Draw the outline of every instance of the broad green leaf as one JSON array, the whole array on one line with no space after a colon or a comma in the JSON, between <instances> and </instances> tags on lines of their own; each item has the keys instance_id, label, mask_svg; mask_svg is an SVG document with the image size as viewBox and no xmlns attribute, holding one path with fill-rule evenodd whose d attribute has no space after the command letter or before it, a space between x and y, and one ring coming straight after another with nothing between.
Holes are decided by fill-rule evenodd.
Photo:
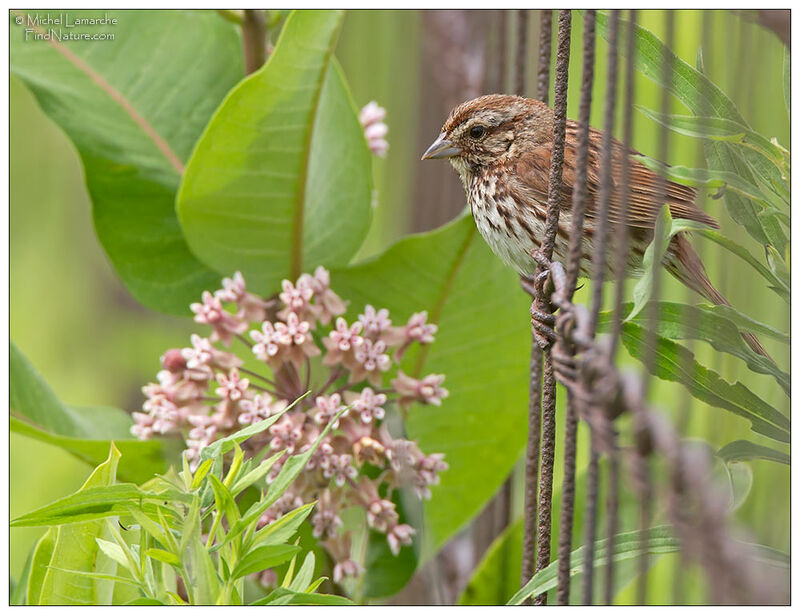
<instances>
[{"instance_id":1,"label":"broad green leaf","mask_svg":"<svg viewBox=\"0 0 800 615\"><path fill-rule=\"evenodd\" d=\"M347 318L353 320L366 304L389 309L394 324L403 324L413 313L428 310L428 320L439 326L435 342L417 351L412 348L402 362L404 372L415 377L437 372L447 376L444 385L451 394L440 406L416 406L411 408L405 424L409 439L417 440L424 453L444 453L449 469L441 474L441 484L432 487L433 497L425 502L426 540L423 557L431 554L471 520L498 489L524 448L527 427L528 370L530 347L529 299L519 288L518 276L495 257L477 232L470 216L466 215L434 231L405 238L377 258L331 274L332 288L351 301Z\"/></svg>"},{"instance_id":2,"label":"broad green leaf","mask_svg":"<svg viewBox=\"0 0 800 615\"><path fill-rule=\"evenodd\" d=\"M269 568L273 568L290 560L293 556L301 550L298 546L282 544L284 545L266 545L260 546L248 552L237 564L232 573L232 578L237 579L250 574L260 572Z\"/></svg>"},{"instance_id":3,"label":"broad green leaf","mask_svg":"<svg viewBox=\"0 0 800 615\"><path fill-rule=\"evenodd\" d=\"M661 379L680 383L696 398L713 406L727 410L750 421L753 431L782 442L788 442L790 437L790 420L764 401L739 381L732 385L723 379L714 371L703 366L696 361L691 351L632 322L624 322L622 330L623 343L633 357L647 364L646 357L654 355L655 361L652 370L653 375Z\"/></svg>"},{"instance_id":4,"label":"broad green leaf","mask_svg":"<svg viewBox=\"0 0 800 615\"><path fill-rule=\"evenodd\" d=\"M12 431L61 448L93 466L97 466L107 458L111 439L114 439L123 459L118 471L121 478L137 482L142 481L165 469L170 448L161 441L139 441L130 434L131 419L124 411L112 408L73 408L62 403L21 351L11 341L10 346L10 406L12 413L10 424Z\"/></svg>"},{"instance_id":5,"label":"broad green leaf","mask_svg":"<svg viewBox=\"0 0 800 615\"><path fill-rule=\"evenodd\" d=\"M65 572L63 570L98 573L112 576L116 571L116 562L102 554L96 540L105 534L105 521L101 519L82 523L74 523L58 527L55 531L55 539L42 583L37 604L64 605L90 605L111 604L115 582L100 578L94 579ZM94 488L105 488L115 482L120 453L112 444L107 460L95 469L84 484L78 494Z\"/></svg>"},{"instance_id":6,"label":"broad green leaf","mask_svg":"<svg viewBox=\"0 0 800 615\"><path fill-rule=\"evenodd\" d=\"M722 316L695 306L669 302L657 302L658 319L653 325L657 334L672 340L687 339L703 340L719 351L726 352L743 360L753 372L772 375L788 395L790 384L789 375L778 368L774 362L754 352L745 342L735 324ZM601 313L597 329L608 332L614 315L611 311ZM651 327L649 319L640 314L633 318L625 319L645 329ZM622 306L622 314L627 313L633 305L628 303Z\"/></svg>"},{"instance_id":7,"label":"broad green leaf","mask_svg":"<svg viewBox=\"0 0 800 615\"><path fill-rule=\"evenodd\" d=\"M137 505L146 512L156 514L156 509L170 510L171 506L179 502L191 501L191 496L174 490L155 492L145 491L134 485L125 483L106 486L93 486L93 482L79 491L19 517L11 521L11 527L27 527L66 524L124 514L129 506Z\"/></svg>"},{"instance_id":8,"label":"broad green leaf","mask_svg":"<svg viewBox=\"0 0 800 615\"><path fill-rule=\"evenodd\" d=\"M790 465L790 455L746 440L737 440L727 444L717 451L716 455L726 463L759 459L767 460Z\"/></svg>"},{"instance_id":9,"label":"broad green leaf","mask_svg":"<svg viewBox=\"0 0 800 615\"><path fill-rule=\"evenodd\" d=\"M152 477L154 473L164 471L167 463L165 459L167 446L160 440L141 441L133 439L113 440L123 457L118 473L121 479L136 482L140 482ZM16 418L10 417L10 431L59 447L89 464L96 464L103 459L102 450L108 450L111 440L93 440L54 435Z\"/></svg>"},{"instance_id":10,"label":"broad green leaf","mask_svg":"<svg viewBox=\"0 0 800 615\"><path fill-rule=\"evenodd\" d=\"M688 136L724 141L755 149L761 153L773 163L784 176L788 175L788 163L786 150L749 128L733 120L720 117L703 117L683 115L665 114L637 105L636 108L647 117L663 125L680 134Z\"/></svg>"},{"instance_id":11,"label":"broad green leaf","mask_svg":"<svg viewBox=\"0 0 800 615\"><path fill-rule=\"evenodd\" d=\"M283 605L318 605L339 606L354 605L352 601L342 596L323 594L318 594L292 591L285 588L277 588L267 596L252 603L251 606L262 605L270 605L274 606Z\"/></svg>"},{"instance_id":12,"label":"broad green leaf","mask_svg":"<svg viewBox=\"0 0 800 615\"><path fill-rule=\"evenodd\" d=\"M643 549L650 554L662 554L675 552L680 549L679 541L673 537L670 528L666 526L659 526L648 529L646 544L640 531L619 533L615 537L612 559L617 562L638 558ZM508 601L508 605L520 605L529 597L545 592L557 586L558 561L555 561L538 573L528 582ZM574 576L582 572L584 568L584 553L585 547L581 547L571 552L570 563L570 576ZM605 563L608 540L604 539L595 542L595 556L594 563L596 568Z\"/></svg>"},{"instance_id":13,"label":"broad green leaf","mask_svg":"<svg viewBox=\"0 0 800 615\"><path fill-rule=\"evenodd\" d=\"M132 294L147 307L186 316L189 303L198 299L202 291L219 285L220 276L201 263L189 250L178 223L174 204L183 166L212 113L229 90L243 76L241 44L237 28L210 11L70 11L71 18L103 17L104 12L118 21L115 25L89 27L90 33L113 34L114 40L30 41L11 15L10 52L12 74L21 79L33 92L45 113L67 133L80 154L92 203L96 232L118 273Z\"/></svg>"},{"instance_id":14,"label":"broad green leaf","mask_svg":"<svg viewBox=\"0 0 800 615\"><path fill-rule=\"evenodd\" d=\"M310 393L307 392L299 397L282 411L268 418L248 426L230 435L215 441L208 446L202 449L201 456L201 460L204 461L215 458L228 452L236 446L251 437L266 430L278 420L284 413L292 408Z\"/></svg>"},{"instance_id":15,"label":"broad green leaf","mask_svg":"<svg viewBox=\"0 0 800 615\"><path fill-rule=\"evenodd\" d=\"M275 293L282 278L296 279L302 271L312 271L318 265L345 266L359 247L368 229L371 212L371 158L341 70L332 56L344 12L338 10L294 11L286 21L274 51L265 65L235 88L215 113L190 160L179 192L177 209L186 238L195 255L221 272L242 271L253 289L267 295Z\"/></svg>"},{"instance_id":16,"label":"broad green leaf","mask_svg":"<svg viewBox=\"0 0 800 615\"><path fill-rule=\"evenodd\" d=\"M276 545L285 543L296 533L299 527L311 512L316 502L312 502L304 505L290 512L283 515L278 519L265 526L256 533L253 544L260 545Z\"/></svg>"}]
</instances>

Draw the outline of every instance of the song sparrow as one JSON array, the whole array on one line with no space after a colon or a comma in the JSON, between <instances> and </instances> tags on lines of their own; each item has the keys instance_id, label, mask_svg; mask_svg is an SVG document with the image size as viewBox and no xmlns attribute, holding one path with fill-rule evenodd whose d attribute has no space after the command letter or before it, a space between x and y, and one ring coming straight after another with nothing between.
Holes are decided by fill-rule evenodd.
<instances>
[{"instance_id":1,"label":"song sparrow","mask_svg":"<svg viewBox=\"0 0 800 615\"><path fill-rule=\"evenodd\" d=\"M497 256L525 276L532 275L537 267L530 253L539 247L544 232L553 131L553 110L540 101L509 95L487 95L465 102L451 112L439 136L423 155L423 159L448 158L461 178L477 228ZM630 240L626 268L629 275L641 274L644 252L652 238L656 218L663 204L663 180L638 161L631 157L629 209L627 219ZM668 271L690 288L716 304L729 304L710 282L702 262L684 234L679 232L670 242L663 262ZM587 181L588 197L583 235L580 275L589 276L592 270L593 241L599 209L601 131L590 129ZM572 190L575 179L579 123L567 120L563 172L563 190L554 258L566 261L571 220ZM672 217L697 221L718 229L716 221L694 205L695 189L666 181L666 200ZM623 220L621 180L624 149L620 141L612 140L612 176L614 180L608 218L611 228ZM746 333L742 336L756 353L768 356L755 335ZM614 231L609 233L606 266L613 269Z\"/></svg>"}]
</instances>

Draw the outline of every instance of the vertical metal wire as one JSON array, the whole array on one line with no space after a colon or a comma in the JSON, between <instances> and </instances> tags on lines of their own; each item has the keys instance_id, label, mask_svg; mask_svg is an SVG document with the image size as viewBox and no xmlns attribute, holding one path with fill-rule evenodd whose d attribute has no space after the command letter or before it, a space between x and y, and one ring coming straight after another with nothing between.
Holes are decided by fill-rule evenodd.
<instances>
[{"instance_id":1,"label":"vertical metal wire","mask_svg":"<svg viewBox=\"0 0 800 615\"><path fill-rule=\"evenodd\" d=\"M540 253L548 260L552 258L557 230L561 201L567 102L567 93L571 31L571 10L560 10L556 61L552 152L548 191L548 204L545 230ZM539 508L537 571L544 569L550 561L552 484L555 449L555 380L551 354L548 349L543 356L542 417L541 468L539 494ZM535 597L535 604L544 605L547 601L547 594L543 593ZM545 311L551 311L549 303L540 306Z\"/></svg>"},{"instance_id":2,"label":"vertical metal wire","mask_svg":"<svg viewBox=\"0 0 800 615\"><path fill-rule=\"evenodd\" d=\"M530 364L528 437L525 460L524 517L524 526L521 580L523 586L536 572L536 555L538 524L538 489L541 442L541 405L543 369L542 360L542 352L536 341L535 331L532 326ZM546 103L549 87L549 71L551 56L552 11L542 11L540 15L541 21L540 30L538 77L538 97ZM531 309L536 306L533 299Z\"/></svg>"},{"instance_id":3,"label":"vertical metal wire","mask_svg":"<svg viewBox=\"0 0 800 615\"><path fill-rule=\"evenodd\" d=\"M572 225L570 230L569 253L567 265L567 299L571 300L576 286L582 252L583 223L588 193L587 176L590 119L595 53L595 10L587 10L584 16L583 39L582 76L576 158L576 172L572 195ZM564 468L559 529L557 601L559 605L568 605L569 597L573 522L574 518L576 443L578 415L577 400L572 394L568 394L566 409L564 457Z\"/></svg>"},{"instance_id":4,"label":"vertical metal wire","mask_svg":"<svg viewBox=\"0 0 800 615\"><path fill-rule=\"evenodd\" d=\"M584 544L584 565L582 591L582 600L584 605L591 605L593 601L596 527L599 493L599 453L592 442L590 452L590 461L587 471L586 518ZM592 441L594 440L594 433L592 433Z\"/></svg>"},{"instance_id":5,"label":"vertical metal wire","mask_svg":"<svg viewBox=\"0 0 800 615\"><path fill-rule=\"evenodd\" d=\"M552 10L542 10L540 15L539 60L537 70L537 98L546 104L549 102L549 90L552 40Z\"/></svg>"},{"instance_id":6,"label":"vertical metal wire","mask_svg":"<svg viewBox=\"0 0 800 615\"><path fill-rule=\"evenodd\" d=\"M619 16L619 10L611 10L608 33L608 68L604 115L604 129L601 146L601 175L599 195L599 208L594 240L592 283L592 301L590 313L590 333L594 337L599 312L602 306L603 286L608 259L607 250L608 213L613 186L612 165L612 142L616 104L617 72L617 47ZM599 455L595 447L594 436L590 440L590 463L587 475L587 509L585 518L583 598L584 604L591 604L593 600L594 560L598 505Z\"/></svg>"},{"instance_id":7,"label":"vertical metal wire","mask_svg":"<svg viewBox=\"0 0 800 615\"><path fill-rule=\"evenodd\" d=\"M523 9L517 11L517 46L516 61L515 84L514 90L516 94L524 96L525 92L525 88L527 60L528 11Z\"/></svg>"}]
</instances>

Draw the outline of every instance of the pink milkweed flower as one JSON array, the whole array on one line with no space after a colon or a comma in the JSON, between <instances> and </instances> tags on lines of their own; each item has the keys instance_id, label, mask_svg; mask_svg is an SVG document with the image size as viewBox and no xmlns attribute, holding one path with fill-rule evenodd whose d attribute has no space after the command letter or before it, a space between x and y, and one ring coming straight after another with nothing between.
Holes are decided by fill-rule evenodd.
<instances>
[{"instance_id":1,"label":"pink milkweed flower","mask_svg":"<svg viewBox=\"0 0 800 615\"><path fill-rule=\"evenodd\" d=\"M311 304L310 309L319 322L326 326L331 321L333 317L343 315L346 310L346 304L330 287L330 272L321 266L317 266L313 276L306 274L301 275L301 279L305 279L314 291L315 302Z\"/></svg>"},{"instance_id":2,"label":"pink milkweed flower","mask_svg":"<svg viewBox=\"0 0 800 615\"><path fill-rule=\"evenodd\" d=\"M392 552L395 556L399 553L401 546L410 546L412 543L412 538L416 532L413 527L407 524L397 524L387 534L387 541Z\"/></svg>"},{"instance_id":3,"label":"pink milkweed flower","mask_svg":"<svg viewBox=\"0 0 800 615\"><path fill-rule=\"evenodd\" d=\"M421 381L408 376L399 370L397 377L391 381L391 385L400 395L398 403L402 408L407 409L410 404L416 401L424 404L441 405L441 401L449 395L448 390L440 386L444 380L444 375L434 374L427 375Z\"/></svg>"},{"instance_id":4,"label":"pink milkweed flower","mask_svg":"<svg viewBox=\"0 0 800 615\"><path fill-rule=\"evenodd\" d=\"M391 366L391 359L386 352L386 344L381 340L374 342L365 338L363 343L355 349L354 356L356 363L351 370L349 380L350 383L360 382L366 378L373 386L379 387L382 381L382 377L381 373L387 371Z\"/></svg>"},{"instance_id":5,"label":"pink milkweed flower","mask_svg":"<svg viewBox=\"0 0 800 615\"><path fill-rule=\"evenodd\" d=\"M348 325L344 318L340 317L336 319L336 326L322 341L327 350L326 355L323 360L323 365L330 366L342 363L349 369L357 364L354 355L355 349L359 347L363 344L363 337L360 335L363 328L361 322L356 322L352 325Z\"/></svg>"},{"instance_id":6,"label":"pink milkweed flower","mask_svg":"<svg viewBox=\"0 0 800 615\"><path fill-rule=\"evenodd\" d=\"M213 331L211 341L221 340L226 346L230 346L233 336L242 333L248 329L247 322L231 314L224 309L219 299L215 297L208 291L204 291L202 297L202 303L192 303L190 307L195 314L194 320L199 323L212 325Z\"/></svg>"},{"instance_id":7,"label":"pink milkweed flower","mask_svg":"<svg viewBox=\"0 0 800 615\"><path fill-rule=\"evenodd\" d=\"M215 297L221 301L234 302L239 310L239 316L248 321L263 321L266 317L266 308L267 304L264 300L253 294L246 292L246 285L245 280L241 272L237 271L232 278L223 278L222 283L223 288L215 292Z\"/></svg>"},{"instance_id":8,"label":"pink milkweed flower","mask_svg":"<svg viewBox=\"0 0 800 615\"><path fill-rule=\"evenodd\" d=\"M359 120L364 128L368 146L373 153L381 157L385 157L389 147L388 142L384 138L388 132L388 127L383 121L386 115L386 110L378 105L375 101L371 101L361 109L359 116Z\"/></svg>"},{"instance_id":9,"label":"pink milkweed flower","mask_svg":"<svg viewBox=\"0 0 800 615\"><path fill-rule=\"evenodd\" d=\"M375 393L370 387L366 387L358 394L350 392L345 392L345 397L348 403L352 406L352 410L359 414L363 423L369 423L383 419L385 415L385 411L383 407L387 401L387 396L382 393Z\"/></svg>"},{"instance_id":10,"label":"pink milkweed flower","mask_svg":"<svg viewBox=\"0 0 800 615\"><path fill-rule=\"evenodd\" d=\"M215 390L216 394L223 398L232 402L237 402L243 399L243 395L247 391L249 384L249 379L245 378L241 378L237 368L232 368L227 376L221 373L217 375L217 381L220 386Z\"/></svg>"},{"instance_id":11,"label":"pink milkweed flower","mask_svg":"<svg viewBox=\"0 0 800 615\"><path fill-rule=\"evenodd\" d=\"M326 425L333 420L337 413L344 407L341 402L341 397L337 392L329 396L318 396L315 400L315 405L316 411L313 416L314 421L318 424L322 425ZM339 426L339 420L337 417L332 424L332 428L335 429Z\"/></svg>"},{"instance_id":12,"label":"pink milkweed flower","mask_svg":"<svg viewBox=\"0 0 800 615\"><path fill-rule=\"evenodd\" d=\"M314 319L314 315L310 308L310 303L314 293L313 288L308 276L305 277L301 276L295 285L288 280L282 280L282 292L278 295L285 307L277 314L281 319L287 320L292 311L301 319L313 323Z\"/></svg>"},{"instance_id":13,"label":"pink milkweed flower","mask_svg":"<svg viewBox=\"0 0 800 615\"><path fill-rule=\"evenodd\" d=\"M389 311L384 308L377 311L372 305L366 305L364 313L358 316L358 320L363 325L364 335L374 340L378 339L382 333L390 328L391 324L389 317Z\"/></svg>"}]
</instances>

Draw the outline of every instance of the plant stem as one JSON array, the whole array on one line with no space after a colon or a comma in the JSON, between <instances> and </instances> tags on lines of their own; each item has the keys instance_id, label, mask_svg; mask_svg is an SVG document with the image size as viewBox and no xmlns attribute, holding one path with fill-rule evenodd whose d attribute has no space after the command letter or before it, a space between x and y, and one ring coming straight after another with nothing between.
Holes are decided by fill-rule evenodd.
<instances>
[{"instance_id":1,"label":"plant stem","mask_svg":"<svg viewBox=\"0 0 800 615\"><path fill-rule=\"evenodd\" d=\"M245 66L245 73L249 75L257 70L264 64L266 57L266 27L264 11L260 9L245 9L242 24L243 47Z\"/></svg>"}]
</instances>

